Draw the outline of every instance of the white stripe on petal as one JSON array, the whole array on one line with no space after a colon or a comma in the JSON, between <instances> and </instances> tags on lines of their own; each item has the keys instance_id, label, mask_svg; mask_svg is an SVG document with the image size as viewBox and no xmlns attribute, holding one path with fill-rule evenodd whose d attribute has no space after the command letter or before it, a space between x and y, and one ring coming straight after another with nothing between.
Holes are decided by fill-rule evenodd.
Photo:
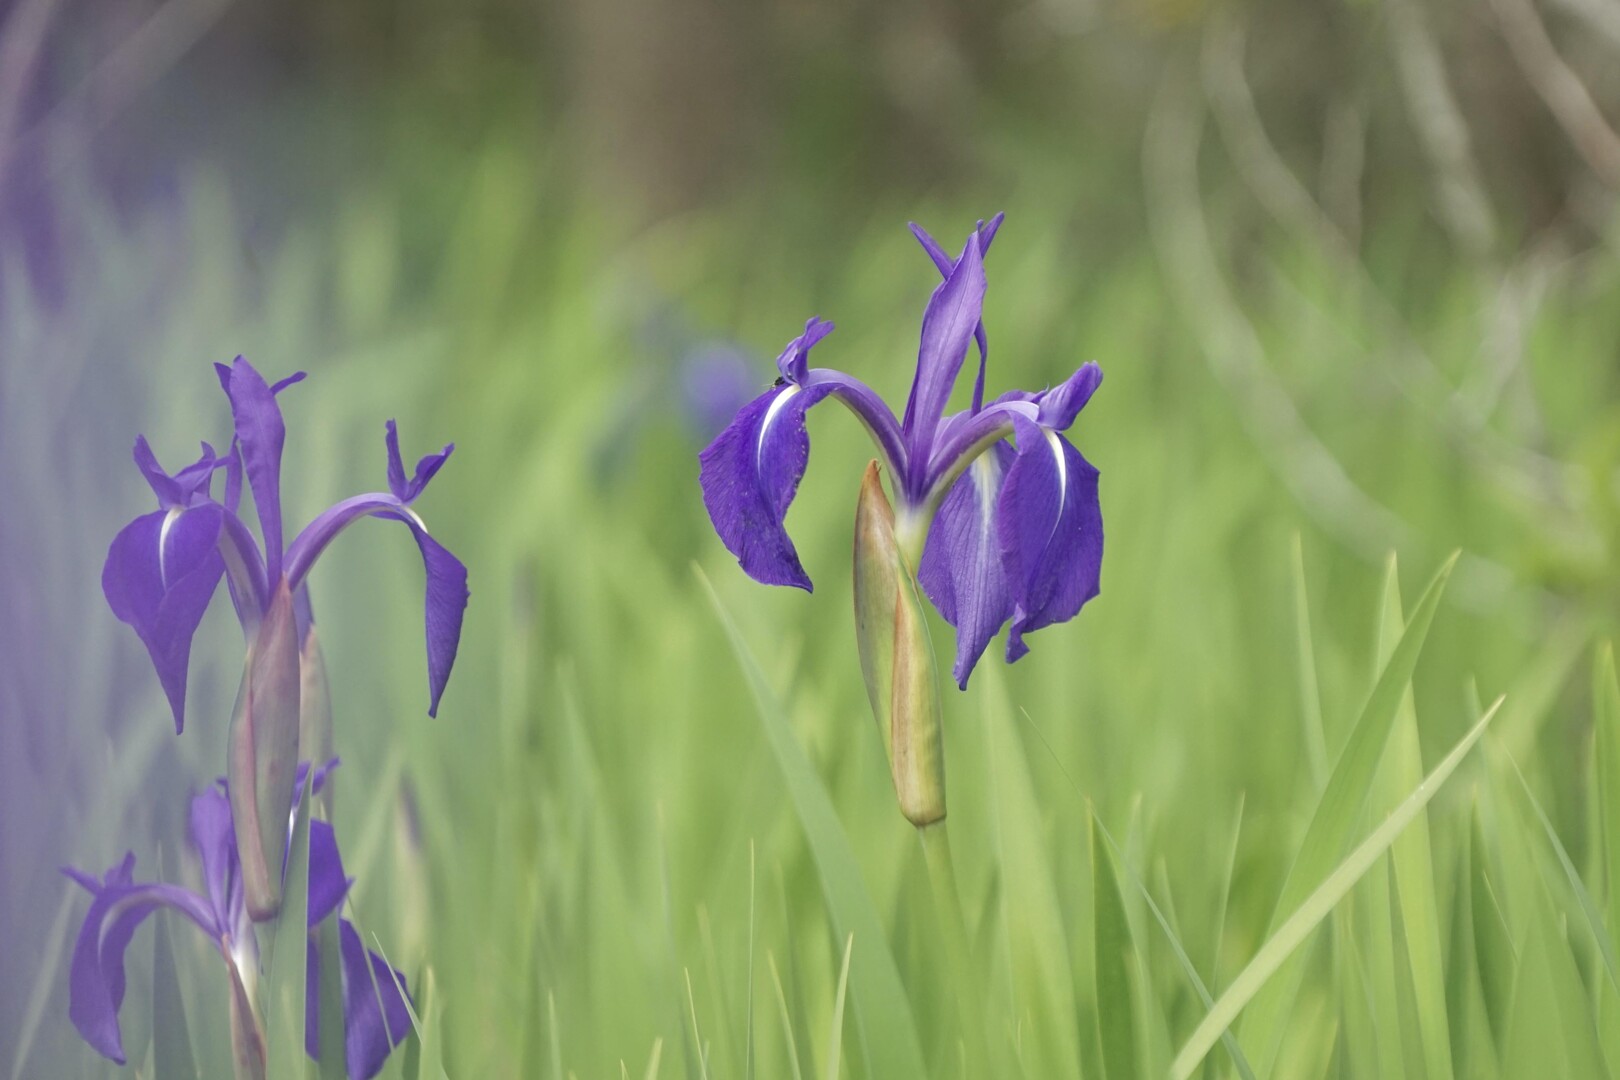
<instances>
[{"instance_id":1,"label":"white stripe on petal","mask_svg":"<svg viewBox=\"0 0 1620 1080\"><path fill-rule=\"evenodd\" d=\"M771 402L761 424L756 446L756 468L762 458L764 444L769 430L776 417L784 405L796 394L801 390L800 385L790 383L785 386L780 394Z\"/></svg>"},{"instance_id":2,"label":"white stripe on petal","mask_svg":"<svg viewBox=\"0 0 1620 1080\"><path fill-rule=\"evenodd\" d=\"M159 544L159 556L160 580L164 588L168 588L166 564L166 553L167 541L172 525L176 521L183 511L176 507L168 511L160 527Z\"/></svg>"}]
</instances>

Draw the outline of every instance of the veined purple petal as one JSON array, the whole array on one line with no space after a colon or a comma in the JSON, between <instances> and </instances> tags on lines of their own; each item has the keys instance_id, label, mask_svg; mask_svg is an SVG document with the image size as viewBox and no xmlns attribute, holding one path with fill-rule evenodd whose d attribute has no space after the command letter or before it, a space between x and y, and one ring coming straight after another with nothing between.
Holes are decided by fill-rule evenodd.
<instances>
[{"instance_id":1,"label":"veined purple petal","mask_svg":"<svg viewBox=\"0 0 1620 1080\"><path fill-rule=\"evenodd\" d=\"M161 508L166 509L185 504L185 496L178 481L162 468L144 435L138 435L133 450L133 459L157 498Z\"/></svg>"},{"instance_id":2,"label":"veined purple petal","mask_svg":"<svg viewBox=\"0 0 1620 1080\"><path fill-rule=\"evenodd\" d=\"M943 617L956 628L957 649L952 673L960 689L965 689L970 674L991 639L1013 614L1014 606L1001 559L997 529L997 507L1006 473L1015 459L1013 448L1000 442L977 458L948 491L930 529L918 574L920 584Z\"/></svg>"},{"instance_id":3,"label":"veined purple petal","mask_svg":"<svg viewBox=\"0 0 1620 1080\"><path fill-rule=\"evenodd\" d=\"M705 506L718 535L748 575L763 584L790 585L811 591L813 586L784 527L785 514L793 499L808 460L809 441L804 422L805 412L833 391L831 383L811 389L790 381L771 389L745 406L726 429L700 454L700 480Z\"/></svg>"},{"instance_id":4,"label":"veined purple petal","mask_svg":"<svg viewBox=\"0 0 1620 1080\"><path fill-rule=\"evenodd\" d=\"M147 648L170 703L178 731L183 729L186 684L191 641L226 567L217 546L224 516L217 505L206 503L192 509L160 511L141 516L124 528L111 543L101 579L104 594L116 617L133 627Z\"/></svg>"},{"instance_id":5,"label":"veined purple petal","mask_svg":"<svg viewBox=\"0 0 1620 1080\"><path fill-rule=\"evenodd\" d=\"M383 958L367 950L358 933L347 919L339 922L343 977L345 1052L349 1080L370 1080L380 1071L390 1052L410 1033L410 1019L406 1001L400 991L405 985L404 975L389 966Z\"/></svg>"},{"instance_id":6,"label":"veined purple petal","mask_svg":"<svg viewBox=\"0 0 1620 1080\"><path fill-rule=\"evenodd\" d=\"M781 377L789 382L798 384L805 382L808 370L808 356L812 348L832 332L835 327L833 323L821 320L817 317L811 317L806 323L803 333L788 343L776 360Z\"/></svg>"},{"instance_id":7,"label":"veined purple petal","mask_svg":"<svg viewBox=\"0 0 1620 1080\"><path fill-rule=\"evenodd\" d=\"M910 229L943 277L948 279L957 262L917 223L910 223ZM974 335L980 358L972 401L971 412L976 413L982 407L988 348L986 331L982 319L975 326ZM992 242L1004 219L1004 214L998 212L988 223L981 221L977 224L982 256L987 256Z\"/></svg>"},{"instance_id":8,"label":"veined purple petal","mask_svg":"<svg viewBox=\"0 0 1620 1080\"><path fill-rule=\"evenodd\" d=\"M374 516L401 521L411 529L423 559L426 576L425 621L431 697L429 715L435 715L457 653L464 612L469 596L466 567L430 535L418 515L393 494L371 493L349 498L323 511L299 533L287 550L286 573L290 587L296 591L301 587L311 567L332 540L346 527L363 517Z\"/></svg>"},{"instance_id":9,"label":"veined purple petal","mask_svg":"<svg viewBox=\"0 0 1620 1080\"><path fill-rule=\"evenodd\" d=\"M454 444L447 444L440 452L423 456L417 464L412 478L407 482L399 448L396 422L391 419L386 422L386 441L388 457L388 467L387 472L390 490L402 502L408 504L417 498L454 450Z\"/></svg>"},{"instance_id":10,"label":"veined purple petal","mask_svg":"<svg viewBox=\"0 0 1620 1080\"><path fill-rule=\"evenodd\" d=\"M908 453L915 462L926 461L938 425L966 355L967 348L980 317L986 286L979 235L976 231L970 235L961 257L944 282L935 290L924 312L917 368L902 425Z\"/></svg>"},{"instance_id":11,"label":"veined purple petal","mask_svg":"<svg viewBox=\"0 0 1620 1080\"><path fill-rule=\"evenodd\" d=\"M1102 370L1094 363L1086 363L1064 382L1040 395L1037 400L1039 412L1038 420L1041 426L1056 431L1066 431L1102 382Z\"/></svg>"},{"instance_id":12,"label":"veined purple petal","mask_svg":"<svg viewBox=\"0 0 1620 1080\"><path fill-rule=\"evenodd\" d=\"M132 853L108 872L99 887L92 887L90 876L77 872L68 875L91 892L93 899L76 939L70 970L69 1017L91 1048L119 1064L126 1063L117 1016L127 988L123 958L134 933L142 921L162 906L178 911L216 940L220 931L204 898L174 886L131 883L134 859Z\"/></svg>"},{"instance_id":13,"label":"veined purple petal","mask_svg":"<svg viewBox=\"0 0 1620 1080\"><path fill-rule=\"evenodd\" d=\"M946 418L939 427L926 469L920 470L920 491L918 499L942 499L960 474L981 452L1013 434L1015 418L1021 417L1033 421L1038 412L1037 406L1026 398L1013 395L1003 395L977 413L961 412Z\"/></svg>"},{"instance_id":14,"label":"veined purple petal","mask_svg":"<svg viewBox=\"0 0 1620 1080\"><path fill-rule=\"evenodd\" d=\"M1019 417L1017 421L1017 456L1007 474L997 512L998 541L1015 606L1007 647L1007 662L1014 662L1028 651L1023 635L1073 617L1089 599L1099 594L1103 537L1097 472L1062 435Z\"/></svg>"},{"instance_id":15,"label":"veined purple petal","mask_svg":"<svg viewBox=\"0 0 1620 1080\"><path fill-rule=\"evenodd\" d=\"M260 523L268 581L275 582L282 573L283 543L280 497L280 466L285 437L285 427L273 390L245 358L238 356L232 366L216 365L223 386L230 400L237 441Z\"/></svg>"}]
</instances>

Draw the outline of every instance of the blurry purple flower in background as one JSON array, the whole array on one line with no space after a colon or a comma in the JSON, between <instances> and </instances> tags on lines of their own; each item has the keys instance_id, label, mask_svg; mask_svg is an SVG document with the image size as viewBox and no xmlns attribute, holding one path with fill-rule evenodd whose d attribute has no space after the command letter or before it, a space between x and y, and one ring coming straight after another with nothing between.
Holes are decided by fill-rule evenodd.
<instances>
[{"instance_id":1,"label":"blurry purple flower in background","mask_svg":"<svg viewBox=\"0 0 1620 1080\"><path fill-rule=\"evenodd\" d=\"M242 869L224 779L191 800L190 834L200 860L204 889L199 893L171 884L134 882L132 852L100 878L69 867L63 870L93 897L77 938L70 967L70 1018L84 1039L99 1053L120 1065L126 1063L118 1016L126 990L124 954L141 922L162 908L178 912L210 938L225 962L231 979L231 1005L237 1054L257 1055L261 1069L265 1050L257 1003L258 951L255 929L246 909ZM353 924L339 916L346 1066L351 1080L369 1080L410 1030L403 975L365 948ZM308 927L311 931L338 911L350 889L331 824L318 820L309 821ZM312 939L307 944L306 1051L318 1058L319 956ZM318 791L335 761L314 771L313 786ZM300 765L296 785L303 785L309 766Z\"/></svg>"},{"instance_id":2,"label":"blurry purple flower in background","mask_svg":"<svg viewBox=\"0 0 1620 1080\"><path fill-rule=\"evenodd\" d=\"M680 358L678 375L685 414L688 422L703 440L711 439L723 429L743 406L756 396L762 383L753 357L739 346L724 341L709 341L689 350Z\"/></svg>"},{"instance_id":3,"label":"blurry purple flower in background","mask_svg":"<svg viewBox=\"0 0 1620 1080\"><path fill-rule=\"evenodd\" d=\"M1102 379L1099 367L1088 362L1057 387L1036 393L1015 390L983 402L987 341L980 318L986 283L982 260L1002 222L1001 214L971 232L958 259L952 259L923 229L911 228L944 279L925 308L915 379L901 420L865 383L838 370L808 367L808 354L834 327L813 317L778 357L778 384L740 408L729 426L700 455L703 496L715 530L746 572L761 583L812 588L783 523L809 456L804 413L827 397L838 399L865 425L889 474L895 502L893 530L906 566L957 633L954 679L962 687L991 638L1010 620L1007 661L1026 654L1025 634L1071 618L1098 592L1103 539L1097 472L1064 436ZM980 362L969 409L947 416L944 412L971 343L977 340Z\"/></svg>"}]
</instances>

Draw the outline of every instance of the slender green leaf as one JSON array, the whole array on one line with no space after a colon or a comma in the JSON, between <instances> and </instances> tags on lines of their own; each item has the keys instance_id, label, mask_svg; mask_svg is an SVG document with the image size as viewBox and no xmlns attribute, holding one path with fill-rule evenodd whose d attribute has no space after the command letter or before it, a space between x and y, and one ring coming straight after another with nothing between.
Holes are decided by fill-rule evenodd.
<instances>
[{"instance_id":1,"label":"slender green leaf","mask_svg":"<svg viewBox=\"0 0 1620 1080\"><path fill-rule=\"evenodd\" d=\"M269 1080L301 1080L308 1074L305 1045L308 887L311 783L304 783L294 811L292 835L288 843L280 911L274 923L269 969L263 990Z\"/></svg>"},{"instance_id":2,"label":"slender green leaf","mask_svg":"<svg viewBox=\"0 0 1620 1080\"><path fill-rule=\"evenodd\" d=\"M1138 1020L1135 1014L1129 974L1135 951L1112 853L1097 837L1100 825L1092 813L1090 846L1093 876L1095 987L1102 1054L1107 1080L1131 1080L1139 1075L1136 1054Z\"/></svg>"},{"instance_id":3,"label":"slender green leaf","mask_svg":"<svg viewBox=\"0 0 1620 1080\"><path fill-rule=\"evenodd\" d=\"M1500 698L1466 736L1417 787L1405 801L1333 870L1266 942L1205 1017L1172 1064L1172 1075L1179 1080L1189 1078L1223 1032L1320 922L1385 852L1402 831L1423 809L1485 731L1502 703Z\"/></svg>"},{"instance_id":4,"label":"slender green leaf","mask_svg":"<svg viewBox=\"0 0 1620 1080\"><path fill-rule=\"evenodd\" d=\"M826 1080L838 1080L841 1070L841 1052L842 1048L846 999L853 951L853 933L846 940L835 997L833 1012L829 1025Z\"/></svg>"}]
</instances>

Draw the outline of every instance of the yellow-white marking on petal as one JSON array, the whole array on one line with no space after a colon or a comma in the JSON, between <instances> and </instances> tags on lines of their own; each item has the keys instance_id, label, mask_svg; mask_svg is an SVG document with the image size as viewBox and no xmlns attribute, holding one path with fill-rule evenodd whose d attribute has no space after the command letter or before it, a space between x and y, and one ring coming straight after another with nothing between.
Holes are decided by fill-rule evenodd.
<instances>
[{"instance_id":1,"label":"yellow-white marking on petal","mask_svg":"<svg viewBox=\"0 0 1620 1080\"><path fill-rule=\"evenodd\" d=\"M796 394L801 390L800 385L790 383L785 386L780 394L772 401L762 422L756 446L756 464L762 458L764 443L768 432L777 415L785 404Z\"/></svg>"},{"instance_id":2,"label":"yellow-white marking on petal","mask_svg":"<svg viewBox=\"0 0 1620 1080\"><path fill-rule=\"evenodd\" d=\"M992 452L987 452L973 462L974 482L980 506L981 537L988 537L993 524L995 499L998 492L998 482L1001 470L998 461L994 460Z\"/></svg>"},{"instance_id":3,"label":"yellow-white marking on petal","mask_svg":"<svg viewBox=\"0 0 1620 1080\"><path fill-rule=\"evenodd\" d=\"M1066 458L1063 452L1062 446L1056 433L1050 429L1043 428L1042 431L1055 456L1060 487L1060 499L1057 516L1060 520L1066 501L1067 478L1066 473Z\"/></svg>"}]
</instances>

